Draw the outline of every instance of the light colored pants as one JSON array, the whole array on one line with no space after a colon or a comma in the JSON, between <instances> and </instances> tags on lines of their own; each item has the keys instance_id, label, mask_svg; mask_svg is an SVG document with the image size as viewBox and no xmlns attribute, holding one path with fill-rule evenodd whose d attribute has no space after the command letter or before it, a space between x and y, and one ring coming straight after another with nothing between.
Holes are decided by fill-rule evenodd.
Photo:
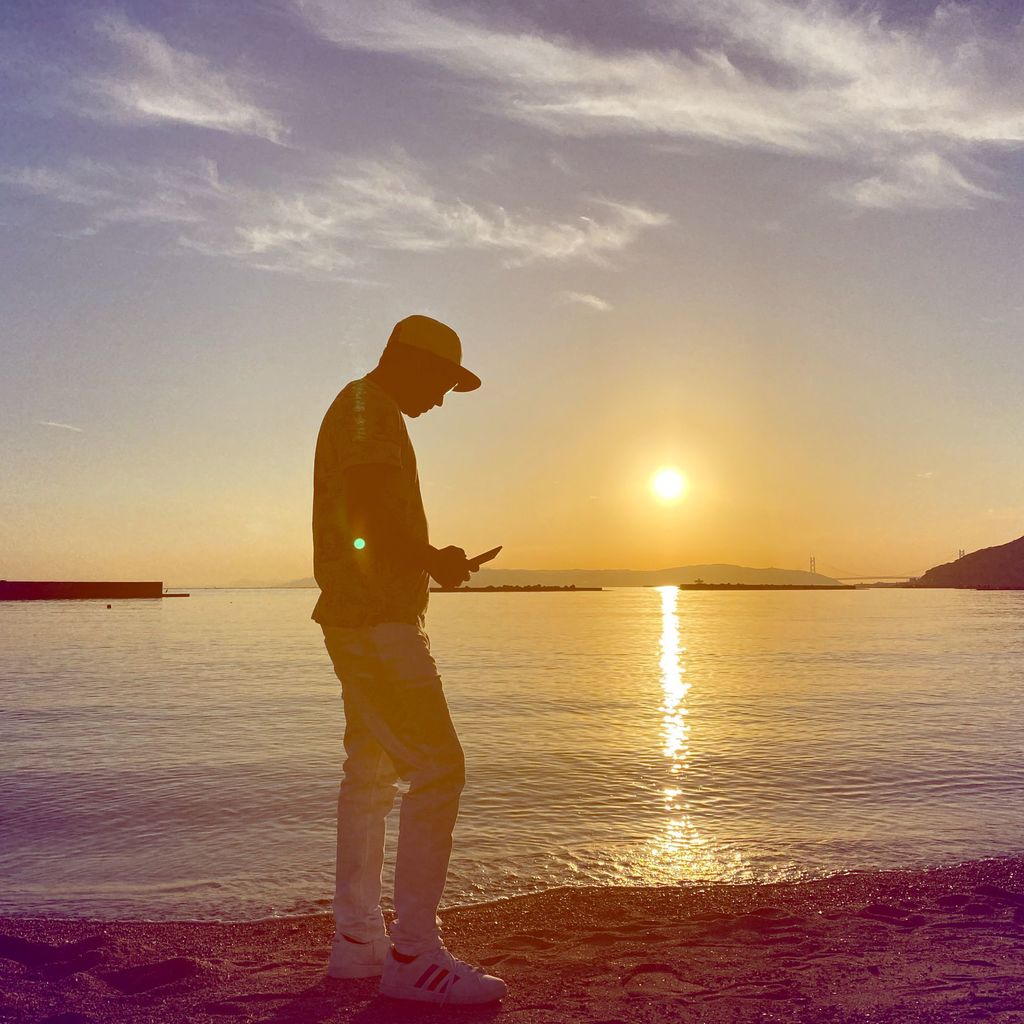
<instances>
[{"instance_id":1,"label":"light colored pants","mask_svg":"<svg viewBox=\"0 0 1024 1024\"><path fill-rule=\"evenodd\" d=\"M399 952L414 955L436 948L441 942L437 909L444 890L461 793L465 779L463 751L454 728L426 633L414 624L384 623L360 628L323 626L326 647L342 686L346 723L344 741L347 756L338 798L335 920L338 931L365 942L385 931L380 903L387 816L393 805L399 776L410 783L401 805L396 864L394 900L397 914L390 936Z\"/></svg>"}]
</instances>

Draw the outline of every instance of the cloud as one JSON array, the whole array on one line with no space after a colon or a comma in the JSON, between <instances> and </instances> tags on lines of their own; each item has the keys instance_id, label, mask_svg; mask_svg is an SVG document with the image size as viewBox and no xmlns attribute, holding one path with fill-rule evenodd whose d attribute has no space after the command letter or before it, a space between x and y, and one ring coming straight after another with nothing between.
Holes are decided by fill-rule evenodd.
<instances>
[{"instance_id":1,"label":"cloud","mask_svg":"<svg viewBox=\"0 0 1024 1024\"><path fill-rule=\"evenodd\" d=\"M38 421L39 425L67 430L75 432L83 432L83 428L65 423L50 421Z\"/></svg>"},{"instance_id":2,"label":"cloud","mask_svg":"<svg viewBox=\"0 0 1024 1024\"><path fill-rule=\"evenodd\" d=\"M214 164L203 160L190 168L118 169L111 165L82 159L57 169L46 167L17 168L0 171L0 182L62 205L81 208L83 217L77 233L92 234L109 225L121 223L198 224L204 220L204 208L222 201Z\"/></svg>"},{"instance_id":3,"label":"cloud","mask_svg":"<svg viewBox=\"0 0 1024 1024\"><path fill-rule=\"evenodd\" d=\"M967 206L995 195L968 178L969 155L987 148L1020 148L1024 142L1024 26L996 33L969 6L945 3L912 29L884 22L876 8L819 0L799 5L771 0L650 0L646 13L662 25L666 43L660 48L606 52L574 39L488 24L480 14L448 15L414 0L293 0L312 30L340 47L392 54L434 64L467 82L476 98L506 116L563 136L618 135L682 138L817 157L863 169L861 179L831 190L842 201L873 208Z\"/></svg>"},{"instance_id":4,"label":"cloud","mask_svg":"<svg viewBox=\"0 0 1024 1024\"><path fill-rule=\"evenodd\" d=\"M930 152L921 152L897 159L877 174L848 184L834 186L833 193L838 197L860 207L879 209L916 208L926 209L971 208L981 199L999 199L1004 197L969 181L962 172L940 155Z\"/></svg>"},{"instance_id":5,"label":"cloud","mask_svg":"<svg viewBox=\"0 0 1024 1024\"><path fill-rule=\"evenodd\" d=\"M570 291L562 292L562 297L564 301L583 305L600 312L610 311L613 308L611 304L605 300L593 294Z\"/></svg>"},{"instance_id":6,"label":"cloud","mask_svg":"<svg viewBox=\"0 0 1024 1024\"><path fill-rule=\"evenodd\" d=\"M585 212L569 218L512 212L499 205L468 202L433 186L418 167L409 161L339 160L321 175L275 188L260 188L222 179L213 161L200 161L185 167L119 166L79 160L61 168L21 168L0 173L0 182L69 208L77 234L92 234L119 224L168 230L179 246L259 268L316 277L344 277L357 268L370 265L380 251L427 253L454 250L492 252L510 267L537 261L602 263L634 242L643 230L667 224L668 217L639 205L600 199L585 201Z\"/></svg>"},{"instance_id":7,"label":"cloud","mask_svg":"<svg viewBox=\"0 0 1024 1024\"><path fill-rule=\"evenodd\" d=\"M159 34L134 24L120 15L106 14L95 23L98 33L112 46L114 67L101 71L83 73L75 79L67 101L80 115L126 125L174 123L281 142L285 132L279 120L247 97L249 83L242 75L230 75L214 68L205 58L173 47Z\"/></svg>"},{"instance_id":8,"label":"cloud","mask_svg":"<svg viewBox=\"0 0 1024 1024\"><path fill-rule=\"evenodd\" d=\"M690 58L680 53L641 53L603 54L571 41L489 28L482 23L450 17L411 0L295 0L308 22L325 38L343 47L404 55L433 63L466 78L490 84L495 90L494 100L504 113L562 134L580 135L650 133L708 137L721 141L750 142L809 150L811 142L802 138L803 126L776 101L776 113L770 119L764 103L755 103L737 70L718 54L702 53Z\"/></svg>"}]
</instances>

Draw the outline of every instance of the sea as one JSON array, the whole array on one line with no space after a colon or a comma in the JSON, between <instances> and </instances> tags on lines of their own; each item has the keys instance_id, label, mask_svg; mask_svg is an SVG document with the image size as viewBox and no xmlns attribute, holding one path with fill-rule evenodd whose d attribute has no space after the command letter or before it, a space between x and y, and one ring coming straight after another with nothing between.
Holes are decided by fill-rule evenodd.
<instances>
[{"instance_id":1,"label":"sea","mask_svg":"<svg viewBox=\"0 0 1024 1024\"><path fill-rule=\"evenodd\" d=\"M561 886L679 884L795 880L853 871L948 864L1024 852L1024 593L940 590L692 592L660 587L579 592L432 594L427 622L432 648L467 759L467 774L444 905L469 904ZM167 600L0 603L0 914L105 918L249 920L327 910L332 896L336 795L344 758L342 696L311 612L317 592L303 589L215 590ZM389 906L398 803L389 820L384 905Z\"/></svg>"}]
</instances>

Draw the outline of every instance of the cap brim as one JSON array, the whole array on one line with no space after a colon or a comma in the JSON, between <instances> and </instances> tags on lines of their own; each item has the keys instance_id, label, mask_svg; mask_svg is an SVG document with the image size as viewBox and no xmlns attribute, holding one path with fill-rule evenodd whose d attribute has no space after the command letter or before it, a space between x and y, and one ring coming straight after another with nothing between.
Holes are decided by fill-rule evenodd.
<instances>
[{"instance_id":1,"label":"cap brim","mask_svg":"<svg viewBox=\"0 0 1024 1024\"><path fill-rule=\"evenodd\" d=\"M476 390L481 386L481 379L464 367L458 367L457 381L453 389L456 392L468 392Z\"/></svg>"}]
</instances>

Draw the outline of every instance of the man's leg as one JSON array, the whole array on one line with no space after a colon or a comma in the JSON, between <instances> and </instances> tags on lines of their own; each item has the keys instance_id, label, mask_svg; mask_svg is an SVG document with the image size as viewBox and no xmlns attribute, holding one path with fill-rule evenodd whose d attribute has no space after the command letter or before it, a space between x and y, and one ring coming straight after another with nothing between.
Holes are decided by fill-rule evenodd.
<instances>
[{"instance_id":1,"label":"man's leg","mask_svg":"<svg viewBox=\"0 0 1024 1024\"><path fill-rule=\"evenodd\" d=\"M367 657L369 640L359 630L337 630L325 643L342 685L346 721L344 741L346 757L337 808L336 880L334 911L337 933L360 942L367 942L386 932L380 906L381 880L386 834L386 818L393 804L397 789L397 774L390 757L374 736L361 714L359 701L350 697L355 680L373 669L373 658ZM373 676L358 684L362 688L374 686Z\"/></svg>"},{"instance_id":2,"label":"man's leg","mask_svg":"<svg viewBox=\"0 0 1024 1024\"><path fill-rule=\"evenodd\" d=\"M454 957L442 944L437 910L445 884L460 794L464 784L464 761L425 633L416 626L385 622L368 629L370 644L348 647L355 660L365 659L366 669L345 675L346 706L368 729L410 785L402 804L396 871L395 900L398 915L390 930L395 949L383 957L380 992L393 998L435 1003L482 1004L502 999L507 993L506 983ZM329 651L333 644L327 629Z\"/></svg>"},{"instance_id":3,"label":"man's leg","mask_svg":"<svg viewBox=\"0 0 1024 1024\"><path fill-rule=\"evenodd\" d=\"M441 945L437 908L444 890L460 796L465 780L464 757L451 718L426 634L416 626L402 623L383 623L368 629L372 652L362 648L360 654L371 663L365 670L350 674L345 702L358 708L358 716L388 754L401 776L410 782L402 803L396 870L395 897L397 916L390 935L400 953L413 956Z\"/></svg>"}]
</instances>

